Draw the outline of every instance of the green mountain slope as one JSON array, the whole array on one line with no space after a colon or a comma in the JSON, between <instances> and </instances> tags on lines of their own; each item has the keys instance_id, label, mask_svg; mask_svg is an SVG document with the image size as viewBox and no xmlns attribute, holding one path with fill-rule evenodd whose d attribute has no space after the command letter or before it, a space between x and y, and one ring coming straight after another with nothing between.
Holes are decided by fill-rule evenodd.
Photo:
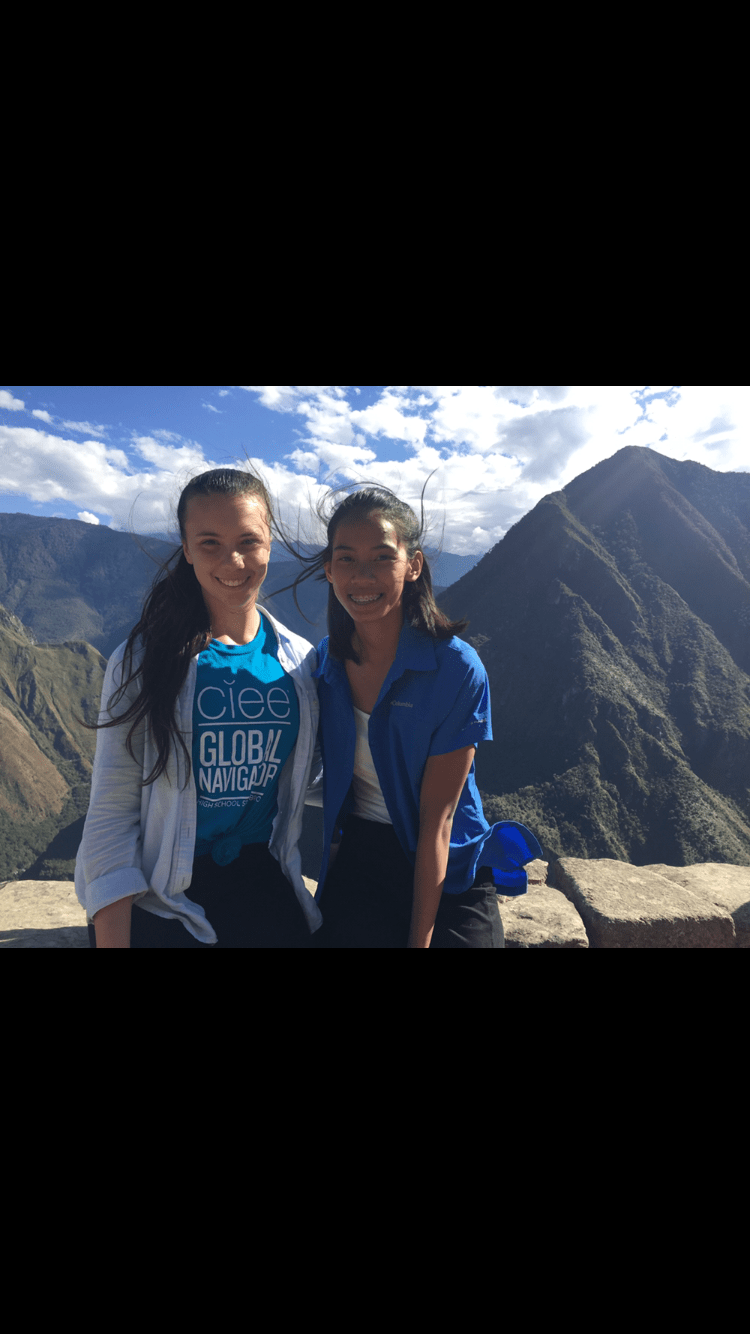
<instances>
[{"instance_id":1,"label":"green mountain slope","mask_svg":"<svg viewBox=\"0 0 750 1334\"><path fill-rule=\"evenodd\" d=\"M15 878L30 868L61 832L80 822L87 808L96 736L74 721L76 714L89 723L97 719L106 660L91 645L79 642L50 645L34 644L17 618L0 607L0 880Z\"/></svg>"},{"instance_id":2,"label":"green mountain slope","mask_svg":"<svg viewBox=\"0 0 750 1334\"><path fill-rule=\"evenodd\" d=\"M43 518L22 514L0 514L0 604L18 617L37 642L60 642L83 639L108 657L138 620L144 595L159 567L140 546L161 562L175 547L154 539L140 538L76 520Z\"/></svg>"},{"instance_id":3,"label":"green mountain slope","mask_svg":"<svg viewBox=\"0 0 750 1334\"><path fill-rule=\"evenodd\" d=\"M616 857L636 863L750 862L750 579L750 474L721 475L699 465L677 463L646 449L626 448L543 500L471 571L439 599L449 614L470 616L468 634L486 664L491 685L494 743L479 749L476 772L489 818L521 818L554 854Z\"/></svg>"}]
</instances>

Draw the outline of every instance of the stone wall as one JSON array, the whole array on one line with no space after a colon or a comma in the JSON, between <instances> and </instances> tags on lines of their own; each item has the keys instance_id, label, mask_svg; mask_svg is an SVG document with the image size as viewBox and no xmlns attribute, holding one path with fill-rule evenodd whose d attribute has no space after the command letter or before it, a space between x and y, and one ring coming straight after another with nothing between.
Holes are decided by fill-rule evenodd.
<instances>
[{"instance_id":1,"label":"stone wall","mask_svg":"<svg viewBox=\"0 0 750 1334\"><path fill-rule=\"evenodd\" d=\"M528 865L529 888L527 894L514 898L497 896L507 948L729 948L750 946L750 867L711 863L682 867L656 866L638 867L609 858L591 860L563 857L551 865L537 860ZM85 911L79 905L72 882L24 880L0 883L0 948L89 948ZM315 882L306 878L307 888L314 893Z\"/></svg>"},{"instance_id":2,"label":"stone wall","mask_svg":"<svg viewBox=\"0 0 750 1334\"><path fill-rule=\"evenodd\" d=\"M537 861L526 866L530 885L526 895L499 900L507 947L585 948L590 947L621 948L750 947L750 867L708 862L680 868L660 865L638 867L613 859L584 859L564 857L550 865Z\"/></svg>"},{"instance_id":3,"label":"stone wall","mask_svg":"<svg viewBox=\"0 0 750 1334\"><path fill-rule=\"evenodd\" d=\"M20 880L0 883L0 950L7 948L90 948L86 913L77 900L73 881ZM304 877L307 888L313 893L317 887L316 882Z\"/></svg>"}]
</instances>

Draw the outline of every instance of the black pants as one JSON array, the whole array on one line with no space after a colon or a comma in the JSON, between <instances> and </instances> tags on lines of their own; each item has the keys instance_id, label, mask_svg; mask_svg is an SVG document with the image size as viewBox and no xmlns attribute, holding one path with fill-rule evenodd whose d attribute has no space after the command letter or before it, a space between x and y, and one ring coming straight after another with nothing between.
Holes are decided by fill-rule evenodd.
<instances>
[{"instance_id":1,"label":"black pants","mask_svg":"<svg viewBox=\"0 0 750 1334\"><path fill-rule=\"evenodd\" d=\"M196 858L193 865L193 877L186 897L203 906L218 938L218 948L309 948L313 939L295 892L265 844L250 844L243 847L237 859L227 867L217 866L209 854ZM131 917L131 948L213 948L196 939L180 921L161 918L134 904ZM90 945L96 948L95 927L88 925Z\"/></svg>"},{"instance_id":2,"label":"black pants","mask_svg":"<svg viewBox=\"0 0 750 1334\"><path fill-rule=\"evenodd\" d=\"M411 920L414 872L391 826L351 816L347 819L338 853L318 899L324 922L312 938L315 948L406 948ZM491 873L487 868L480 868L473 887L461 894L442 894L430 945L435 948L504 948L504 935Z\"/></svg>"}]
</instances>

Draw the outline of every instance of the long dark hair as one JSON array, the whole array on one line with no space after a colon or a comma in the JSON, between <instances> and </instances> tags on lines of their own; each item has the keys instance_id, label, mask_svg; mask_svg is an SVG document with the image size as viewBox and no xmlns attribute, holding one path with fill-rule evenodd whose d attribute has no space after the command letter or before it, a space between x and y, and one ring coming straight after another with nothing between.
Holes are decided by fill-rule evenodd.
<instances>
[{"instance_id":1,"label":"long dark hair","mask_svg":"<svg viewBox=\"0 0 750 1334\"><path fill-rule=\"evenodd\" d=\"M325 579L324 563L331 561L336 530L343 520L362 518L375 511L382 512L394 526L399 540L405 544L407 556L411 560L419 549L423 555L423 566L418 580L404 583L403 596L404 620L434 639L443 640L462 633L469 620L451 621L437 605L433 592L431 572L423 548L425 530L424 493L429 477L420 496L420 517L387 487L380 485L345 484L330 491L319 500L315 508L318 520L326 526L327 546L316 554L306 554L298 549L294 553L305 567L291 585L298 610L297 591L299 585L309 578ZM355 622L336 597L333 587L329 583L327 616L329 635L328 653L341 660L350 659L357 664L360 660L351 643ZM336 503L336 498L342 491L348 493Z\"/></svg>"},{"instance_id":2,"label":"long dark hair","mask_svg":"<svg viewBox=\"0 0 750 1334\"><path fill-rule=\"evenodd\" d=\"M157 752L157 760L150 774L142 780L144 786L152 783L166 770L173 743L181 746L187 762L187 785L191 770L191 760L175 718L176 701L186 679L191 659L209 644L211 637L210 617L195 573L180 545L160 565L144 603L141 618L129 634L123 657L121 683L108 702L108 710L116 707L130 683L139 677L141 681L139 695L126 711L107 722L83 725L92 728L105 728L131 723L126 742L128 753L135 759L132 738L140 723L148 717ZM251 471L222 468L206 472L192 479L182 490L176 509L181 539L186 540L185 521L189 502L193 496L256 496L266 506L270 527L275 527L275 518L269 493L263 481ZM144 651L139 666L134 670L133 656L136 645Z\"/></svg>"}]
</instances>

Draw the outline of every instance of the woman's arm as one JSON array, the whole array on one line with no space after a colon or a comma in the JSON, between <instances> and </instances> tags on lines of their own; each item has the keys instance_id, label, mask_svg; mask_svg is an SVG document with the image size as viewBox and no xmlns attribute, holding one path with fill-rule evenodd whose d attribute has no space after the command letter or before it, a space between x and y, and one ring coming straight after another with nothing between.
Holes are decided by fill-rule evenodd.
<instances>
[{"instance_id":1,"label":"woman's arm","mask_svg":"<svg viewBox=\"0 0 750 1334\"><path fill-rule=\"evenodd\" d=\"M408 948L429 948L447 869L452 821L462 791L469 774L474 757L475 747L471 745L447 754L428 757L420 789L420 824L415 866L412 913Z\"/></svg>"},{"instance_id":2,"label":"woman's arm","mask_svg":"<svg viewBox=\"0 0 750 1334\"><path fill-rule=\"evenodd\" d=\"M97 948L130 948L130 940L132 905L135 895L129 895L110 904L96 912L92 920L95 928Z\"/></svg>"},{"instance_id":3,"label":"woman's arm","mask_svg":"<svg viewBox=\"0 0 750 1334\"><path fill-rule=\"evenodd\" d=\"M134 758L128 753L126 743L129 724L102 729L97 734L89 807L76 860L75 881L77 898L86 908L96 932L97 947L128 947L130 943L130 914L133 900L147 891L148 885L141 866L141 813L145 739L143 723L136 730L133 737ZM103 687L99 721L104 722L125 711L137 693L137 682L129 685L114 711L110 713L108 701L119 683L122 653L117 650L108 663Z\"/></svg>"}]
</instances>

